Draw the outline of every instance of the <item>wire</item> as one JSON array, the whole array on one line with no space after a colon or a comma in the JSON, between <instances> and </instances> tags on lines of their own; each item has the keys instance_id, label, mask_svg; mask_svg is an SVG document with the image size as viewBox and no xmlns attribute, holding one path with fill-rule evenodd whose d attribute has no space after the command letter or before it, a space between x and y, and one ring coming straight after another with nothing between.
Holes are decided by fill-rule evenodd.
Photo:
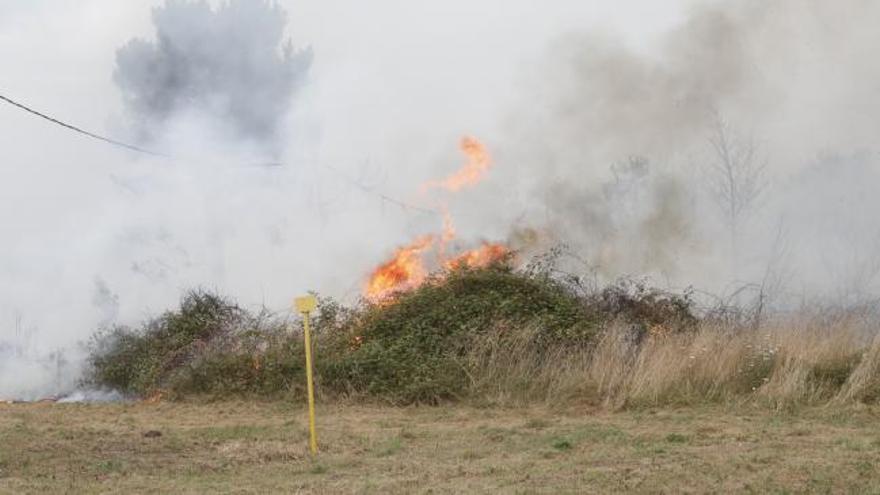
<instances>
[{"instance_id":1,"label":"wire","mask_svg":"<svg viewBox=\"0 0 880 495\"><path fill-rule=\"evenodd\" d=\"M54 118L0 94L0 100L46 120L50 122L89 137L101 141L137 152L156 156L169 157L162 153L149 150L87 131L81 128Z\"/></svg>"},{"instance_id":2,"label":"wire","mask_svg":"<svg viewBox=\"0 0 880 495\"><path fill-rule=\"evenodd\" d=\"M430 214L440 215L442 213L437 210L414 205L397 199L376 191L351 178L346 174L335 167L325 164L323 167L335 173L341 177L352 186L368 194L374 195L385 201L395 205L406 210L412 210Z\"/></svg>"},{"instance_id":3,"label":"wire","mask_svg":"<svg viewBox=\"0 0 880 495\"><path fill-rule=\"evenodd\" d=\"M94 139L133 151L149 155L174 159L170 155L150 150L90 132L79 127L65 122L38 111L26 105L0 94L0 100L52 123ZM340 170L329 165L323 166L335 173L348 183L365 193L377 196L384 201L391 203L405 210L411 210L433 214L440 214L437 210L430 209L410 204L369 188L351 178ZM279 167L285 165L280 162L266 162L263 166Z\"/></svg>"}]
</instances>

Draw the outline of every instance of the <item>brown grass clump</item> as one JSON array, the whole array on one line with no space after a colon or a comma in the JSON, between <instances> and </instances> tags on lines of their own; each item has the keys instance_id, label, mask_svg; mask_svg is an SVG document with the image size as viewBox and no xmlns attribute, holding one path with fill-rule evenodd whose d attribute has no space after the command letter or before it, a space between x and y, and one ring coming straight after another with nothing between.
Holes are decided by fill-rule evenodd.
<instances>
[{"instance_id":1,"label":"brown grass clump","mask_svg":"<svg viewBox=\"0 0 880 495\"><path fill-rule=\"evenodd\" d=\"M536 402L570 402L595 393L593 385L583 378L590 364L589 354L581 347L552 346L548 348L535 346L535 337L539 332L534 326L516 327L502 324L497 326L490 332L472 340L470 347L461 364L468 372L470 383L468 395L490 402L520 405Z\"/></svg>"},{"instance_id":2,"label":"brown grass clump","mask_svg":"<svg viewBox=\"0 0 880 495\"><path fill-rule=\"evenodd\" d=\"M877 402L880 398L880 334L877 334L867 349L863 351L860 359L834 399L836 403L855 402Z\"/></svg>"},{"instance_id":3,"label":"brown grass clump","mask_svg":"<svg viewBox=\"0 0 880 495\"><path fill-rule=\"evenodd\" d=\"M592 347L537 349L531 345L534 328L499 328L489 337L472 346L465 363L471 380L470 395L490 400L517 404L532 401L551 403L563 401L584 401L613 408L710 403L760 403L777 409L805 405L875 402L880 396L880 340L866 337L875 333L870 325L847 320L819 325L813 320L792 319L770 323L762 328L731 328L703 323L692 333L649 334L639 340L630 326L619 324L610 325Z\"/></svg>"}]
</instances>

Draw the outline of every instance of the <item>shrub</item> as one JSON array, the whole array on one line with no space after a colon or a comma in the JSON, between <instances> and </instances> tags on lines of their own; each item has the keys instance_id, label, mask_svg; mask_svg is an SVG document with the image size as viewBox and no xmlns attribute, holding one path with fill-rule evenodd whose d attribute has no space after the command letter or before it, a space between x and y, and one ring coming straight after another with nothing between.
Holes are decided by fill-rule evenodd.
<instances>
[{"instance_id":1,"label":"shrub","mask_svg":"<svg viewBox=\"0 0 880 495\"><path fill-rule=\"evenodd\" d=\"M600 291L586 293L567 279L555 277L547 270L515 270L506 262L479 269L462 267L432 276L424 285L377 304L363 302L348 308L331 299L319 298L319 309L313 321L316 375L320 393L327 395L362 395L394 403L434 403L477 395L531 397L584 388L583 371L598 334L612 321L630 328L630 345L637 345L648 335L667 335L696 327L688 299L624 281ZM184 296L178 309L149 320L139 328L115 327L100 333L92 340L89 382L143 397L159 392L174 397L203 394L277 396L303 393L304 384L302 337L292 334L289 322L264 312L254 315L210 291L192 291Z\"/></svg>"},{"instance_id":2,"label":"shrub","mask_svg":"<svg viewBox=\"0 0 880 495\"><path fill-rule=\"evenodd\" d=\"M232 342L224 342L205 350L171 376L167 386L168 390L177 395L208 394L221 396L228 395L256 395L266 397L303 396L304 385L301 380L304 375L303 349L301 340L292 338L282 324L266 328L245 331L235 336Z\"/></svg>"},{"instance_id":3,"label":"shrub","mask_svg":"<svg viewBox=\"0 0 880 495\"><path fill-rule=\"evenodd\" d=\"M628 279L622 279L609 285L596 293L586 297L587 304L598 318L605 320L621 320L635 325L642 339L647 333L670 335L671 334L697 330L698 319L693 315L691 295L688 291L681 295L648 286L644 281L636 281Z\"/></svg>"},{"instance_id":4,"label":"shrub","mask_svg":"<svg viewBox=\"0 0 880 495\"><path fill-rule=\"evenodd\" d=\"M347 321L343 332L357 340L354 348L335 362L326 363L321 370L325 385L380 397L393 402L418 402L433 403L462 396L468 387L468 370L462 361L474 338L485 337L500 321L515 326L533 326L541 330L534 335L534 348L550 348L556 345L586 346L599 329L599 323L583 302L561 284L551 279L523 274L503 264L481 269L457 269L442 277L436 277L411 292L400 294L393 300L365 307L360 315Z\"/></svg>"},{"instance_id":5,"label":"shrub","mask_svg":"<svg viewBox=\"0 0 880 495\"><path fill-rule=\"evenodd\" d=\"M177 311L170 311L147 321L139 330L121 326L113 327L94 336L90 344L89 373L86 380L98 385L111 387L126 393L146 395L168 388L177 375L188 370L210 345L229 337L248 319L247 313L231 302L211 292L195 289L184 296Z\"/></svg>"}]
</instances>

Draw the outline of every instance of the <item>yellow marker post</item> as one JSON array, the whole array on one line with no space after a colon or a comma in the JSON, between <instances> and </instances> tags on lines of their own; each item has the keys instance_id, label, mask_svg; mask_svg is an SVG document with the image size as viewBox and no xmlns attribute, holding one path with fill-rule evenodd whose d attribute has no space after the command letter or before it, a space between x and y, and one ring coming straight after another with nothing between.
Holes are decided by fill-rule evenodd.
<instances>
[{"instance_id":1,"label":"yellow marker post","mask_svg":"<svg viewBox=\"0 0 880 495\"><path fill-rule=\"evenodd\" d=\"M316 309L317 303L316 298L311 295L295 298L295 308L303 315L304 321L304 337L306 364L307 392L308 396L309 418L310 442L310 450L313 455L317 454L317 442L315 422L315 412L314 393L311 350L310 331L310 313Z\"/></svg>"}]
</instances>

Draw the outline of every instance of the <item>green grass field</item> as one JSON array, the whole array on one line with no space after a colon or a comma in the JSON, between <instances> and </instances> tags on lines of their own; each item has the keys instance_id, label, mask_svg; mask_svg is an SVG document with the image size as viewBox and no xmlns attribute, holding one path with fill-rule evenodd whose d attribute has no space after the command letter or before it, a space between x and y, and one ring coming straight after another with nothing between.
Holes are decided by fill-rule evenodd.
<instances>
[{"instance_id":1,"label":"green grass field","mask_svg":"<svg viewBox=\"0 0 880 495\"><path fill-rule=\"evenodd\" d=\"M216 403L42 404L0 404L0 493L474 493L692 493L723 492L764 493L880 493L880 407L802 409L785 415L756 407L664 409L612 412L582 408L479 408L463 406L397 408L373 406L321 405L319 412L320 455L312 459L308 453L305 409L285 402L220 402ZM161 436L144 436L149 431L161 432Z\"/></svg>"}]
</instances>

